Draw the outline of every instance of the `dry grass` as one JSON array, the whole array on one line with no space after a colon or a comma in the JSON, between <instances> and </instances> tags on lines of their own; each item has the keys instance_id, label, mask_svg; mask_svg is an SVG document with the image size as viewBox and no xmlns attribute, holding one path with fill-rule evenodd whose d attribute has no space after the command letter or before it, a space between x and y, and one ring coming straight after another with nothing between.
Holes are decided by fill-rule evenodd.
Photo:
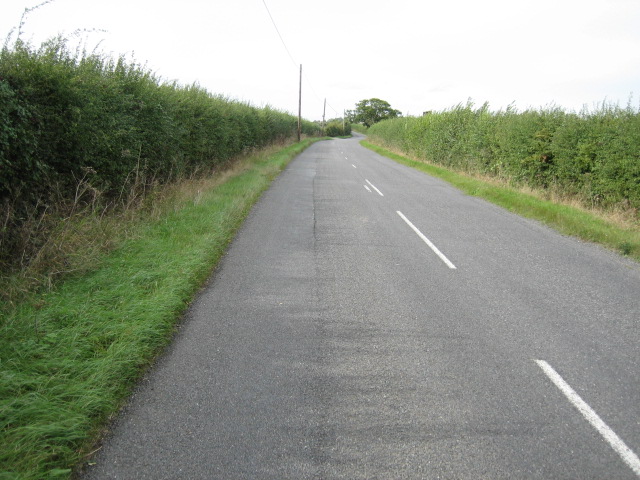
<instances>
[{"instance_id":1,"label":"dry grass","mask_svg":"<svg viewBox=\"0 0 640 480\"><path fill-rule=\"evenodd\" d=\"M122 194L117 204L105 204L99 191L92 186L88 175L79 180L74 200L70 203L55 198L48 207L37 207L30 212L18 231L18 238L12 239L19 253L4 260L0 277L0 300L11 306L21 302L32 293L43 289L49 290L63 279L97 269L104 256L126 240L135 236L140 222L157 220L170 211L178 211L187 203L199 204L203 194L248 169L256 157L267 158L290 142L284 142L256 151L250 151L212 170L202 170L190 176L165 185L159 185L151 179L140 178L136 176L126 194ZM5 206L0 213L5 226L13 220L10 206Z\"/></svg>"},{"instance_id":2,"label":"dry grass","mask_svg":"<svg viewBox=\"0 0 640 480\"><path fill-rule=\"evenodd\" d=\"M0 364L0 478L42 479L72 477L73 467L87 460L108 418L116 412L138 378L172 337L176 323L193 297L219 261L250 209L278 172L313 141L304 141L279 150L267 157L263 152L250 159L243 158L212 175L200 175L148 193L146 200L141 202L137 217L129 210L127 238L87 274L65 279L50 292L32 295L28 301L0 316L0 358L9 360ZM155 220L148 218L150 212L157 216ZM114 216L115 223L124 217Z\"/></svg>"},{"instance_id":3,"label":"dry grass","mask_svg":"<svg viewBox=\"0 0 640 480\"><path fill-rule=\"evenodd\" d=\"M575 195L568 194L560 188L551 187L544 189L515 183L507 178L498 177L476 172L470 172L458 170L453 170L458 174L469 178L476 179L493 186L509 188L523 194L580 210L623 229L634 230L640 230L640 212L633 208L625 208L621 205L605 208L595 205L591 202ZM414 155L409 154L385 144L384 149L413 161L428 164L428 163Z\"/></svg>"},{"instance_id":4,"label":"dry grass","mask_svg":"<svg viewBox=\"0 0 640 480\"><path fill-rule=\"evenodd\" d=\"M468 194L483 198L520 215L540 221L566 235L574 236L590 242L598 243L612 250L640 261L640 226L638 222L638 211L620 208L607 210L588 205L578 197L566 195L552 188L542 191L529 187L515 186L507 180L451 170L419 160L412 159L364 141L364 145L395 160L445 180Z\"/></svg>"}]
</instances>

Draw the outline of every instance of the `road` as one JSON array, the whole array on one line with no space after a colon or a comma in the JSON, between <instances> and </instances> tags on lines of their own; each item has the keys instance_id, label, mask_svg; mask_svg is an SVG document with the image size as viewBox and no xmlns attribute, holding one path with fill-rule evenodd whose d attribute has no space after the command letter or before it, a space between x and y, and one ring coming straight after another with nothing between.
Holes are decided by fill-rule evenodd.
<instances>
[{"instance_id":1,"label":"road","mask_svg":"<svg viewBox=\"0 0 640 480\"><path fill-rule=\"evenodd\" d=\"M570 238L459 191L441 181L395 163L360 146L358 138L317 142L291 163L254 208L207 287L194 302L174 342L137 389L84 477L88 479L391 479L638 478L640 468L636 454L640 452L640 265L592 245Z\"/></svg>"}]
</instances>

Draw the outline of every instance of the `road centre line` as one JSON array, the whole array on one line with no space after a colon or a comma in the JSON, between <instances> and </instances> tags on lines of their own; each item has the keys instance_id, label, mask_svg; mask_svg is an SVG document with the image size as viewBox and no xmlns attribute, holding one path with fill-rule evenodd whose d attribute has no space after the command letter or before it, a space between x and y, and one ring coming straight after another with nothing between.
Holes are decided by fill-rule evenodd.
<instances>
[{"instance_id":1,"label":"road centre line","mask_svg":"<svg viewBox=\"0 0 640 480\"><path fill-rule=\"evenodd\" d=\"M357 168L353 163L352 166L353 168Z\"/></svg>"},{"instance_id":2,"label":"road centre line","mask_svg":"<svg viewBox=\"0 0 640 480\"><path fill-rule=\"evenodd\" d=\"M364 180L381 196L384 196L381 191L377 188L367 179Z\"/></svg>"},{"instance_id":3,"label":"road centre line","mask_svg":"<svg viewBox=\"0 0 640 480\"><path fill-rule=\"evenodd\" d=\"M425 236L415 225L411 222L398 210L397 213L414 231L440 258L450 269L456 269L455 265Z\"/></svg>"},{"instance_id":4,"label":"road centre line","mask_svg":"<svg viewBox=\"0 0 640 480\"><path fill-rule=\"evenodd\" d=\"M556 385L567 398L578 410L593 427L600 433L609 444L638 477L640 477L640 459L597 414L573 389L545 360L534 360L552 382Z\"/></svg>"}]
</instances>

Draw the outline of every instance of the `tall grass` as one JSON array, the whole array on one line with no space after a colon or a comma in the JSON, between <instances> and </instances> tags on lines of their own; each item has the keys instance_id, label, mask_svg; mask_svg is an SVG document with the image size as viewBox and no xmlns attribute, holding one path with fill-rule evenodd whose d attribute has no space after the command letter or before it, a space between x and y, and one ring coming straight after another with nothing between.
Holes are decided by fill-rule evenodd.
<instances>
[{"instance_id":1,"label":"tall grass","mask_svg":"<svg viewBox=\"0 0 640 480\"><path fill-rule=\"evenodd\" d=\"M557 199L548 199L538 191L525 187L516 188L494 178L462 173L419 160L411 159L363 140L362 145L394 160L444 180L468 194L482 198L520 215L537 220L565 234L577 237L587 241L596 243L640 261L640 229L635 222L629 222L628 219L612 218L611 214L583 208L565 201L560 203Z\"/></svg>"},{"instance_id":2,"label":"tall grass","mask_svg":"<svg viewBox=\"0 0 640 480\"><path fill-rule=\"evenodd\" d=\"M428 113L421 117L399 118L378 123L368 130L370 141L416 158L461 171L492 176L512 183L546 191L560 197L577 199L585 206L626 211L637 219L640 208L640 112L629 106L625 108L604 104L592 111L570 113L557 108L517 111L514 107L492 113L486 104L476 109L471 102L442 112Z\"/></svg>"},{"instance_id":3,"label":"tall grass","mask_svg":"<svg viewBox=\"0 0 640 480\"><path fill-rule=\"evenodd\" d=\"M0 313L0 479L37 479L69 476L74 466L83 460L106 421L116 410L141 372L170 339L177 319L223 253L230 240L252 205L275 176L290 160L314 140L308 139L298 144L248 157L228 171L213 177L183 181L165 190L165 196L157 202L154 216L141 216L132 226L128 236L90 272L67 279L50 292L31 294L26 302Z\"/></svg>"},{"instance_id":4,"label":"tall grass","mask_svg":"<svg viewBox=\"0 0 640 480\"><path fill-rule=\"evenodd\" d=\"M122 57L114 58L79 49L71 50L65 38L55 38L36 48L18 39L11 45L5 45L0 53L0 262L2 295L45 284L78 268L74 253L74 230L92 228L92 218L101 216L108 211L128 211L141 205L157 186L219 168L237 156L293 136L297 128L297 118L269 107L260 108L213 94L196 85L185 86L164 82L141 65ZM320 128L306 120L303 125L304 134L315 135ZM17 282L15 272L22 272L23 282ZM111 234L106 230L101 237L107 239Z\"/></svg>"},{"instance_id":5,"label":"tall grass","mask_svg":"<svg viewBox=\"0 0 640 480\"><path fill-rule=\"evenodd\" d=\"M368 132L368 128L361 124L351 124L352 130L357 132L360 133L365 134Z\"/></svg>"},{"instance_id":6,"label":"tall grass","mask_svg":"<svg viewBox=\"0 0 640 480\"><path fill-rule=\"evenodd\" d=\"M297 129L297 117L268 107L260 108L207 92L197 85L185 86L164 82L138 63L70 48L64 38L54 38L36 49L20 39L24 15L14 44L6 42L0 54L0 479L66 478L87 453L108 418L115 412L139 375L171 337L176 321L217 261L253 203L287 162L312 142L311 138L290 146ZM307 136L319 133L319 126L304 120L303 131Z\"/></svg>"}]
</instances>

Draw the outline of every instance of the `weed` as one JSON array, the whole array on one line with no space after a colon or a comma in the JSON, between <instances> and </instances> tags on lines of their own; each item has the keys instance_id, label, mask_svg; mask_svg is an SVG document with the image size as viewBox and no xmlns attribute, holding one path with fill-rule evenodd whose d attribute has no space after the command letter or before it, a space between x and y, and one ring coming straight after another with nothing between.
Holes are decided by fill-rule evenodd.
<instances>
[{"instance_id":1,"label":"weed","mask_svg":"<svg viewBox=\"0 0 640 480\"><path fill-rule=\"evenodd\" d=\"M268 107L260 108L212 94L196 85L186 86L164 83L137 63L78 50L71 52L64 37L51 39L37 49L19 39L20 28L17 41L0 52L0 215L0 264L3 272L23 271L47 262L60 244L54 235L66 236L76 227L75 217L101 216L103 211L127 212L136 209L157 186L222 167L233 158L293 136L297 129L297 117ZM304 133L318 133L318 126L304 121ZM68 272L67 265L52 265L53 270Z\"/></svg>"},{"instance_id":2,"label":"weed","mask_svg":"<svg viewBox=\"0 0 640 480\"><path fill-rule=\"evenodd\" d=\"M446 181L468 194L483 198L520 215L538 220L565 234L575 236L591 242L595 242L622 253L640 261L640 233L637 222L627 217L622 220L615 216L612 220L606 212L590 210L570 202L559 203L557 199L546 199L544 193L536 189L510 186L509 182L491 177L478 176L464 172L457 172L419 160L408 158L373 144L363 141L363 145L383 155Z\"/></svg>"},{"instance_id":3,"label":"weed","mask_svg":"<svg viewBox=\"0 0 640 480\"><path fill-rule=\"evenodd\" d=\"M67 478L73 467L95 448L94 443L108 418L115 413L140 374L170 340L176 323L185 307L216 265L251 206L290 160L313 141L307 139L301 143L242 158L229 169L212 176L200 176L157 190L153 208L140 210L135 219L122 228L129 231L112 252L102 255L93 269L66 279L47 292L32 293L22 302L0 312L0 478L38 479L58 475Z\"/></svg>"},{"instance_id":4,"label":"weed","mask_svg":"<svg viewBox=\"0 0 640 480\"><path fill-rule=\"evenodd\" d=\"M620 243L619 248L620 252L624 255L631 255L634 249L634 245L630 242L627 241Z\"/></svg>"}]
</instances>

